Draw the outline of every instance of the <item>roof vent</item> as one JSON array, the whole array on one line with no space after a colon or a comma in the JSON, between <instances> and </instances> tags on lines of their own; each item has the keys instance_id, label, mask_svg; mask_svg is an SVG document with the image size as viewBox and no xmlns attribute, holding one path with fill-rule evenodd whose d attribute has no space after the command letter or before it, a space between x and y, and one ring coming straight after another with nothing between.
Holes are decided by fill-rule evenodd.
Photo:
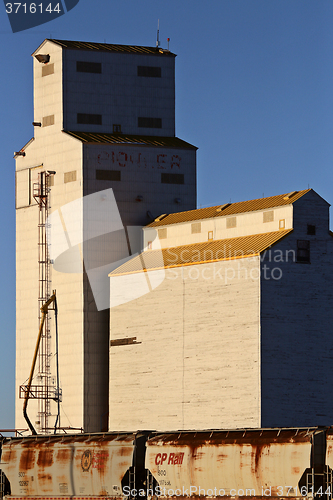
<instances>
[{"instance_id":1,"label":"roof vent","mask_svg":"<svg viewBox=\"0 0 333 500\"><path fill-rule=\"evenodd\" d=\"M232 204L230 203L226 203L222 205L218 207L217 206L216 212L220 212Z\"/></svg>"},{"instance_id":2,"label":"roof vent","mask_svg":"<svg viewBox=\"0 0 333 500\"><path fill-rule=\"evenodd\" d=\"M159 216L160 217L155 218L155 222L158 222L165 218L168 214L163 214Z\"/></svg>"},{"instance_id":3,"label":"roof vent","mask_svg":"<svg viewBox=\"0 0 333 500\"><path fill-rule=\"evenodd\" d=\"M287 195L283 197L284 200L288 200L296 194L299 192L297 191L293 191L287 194Z\"/></svg>"}]
</instances>

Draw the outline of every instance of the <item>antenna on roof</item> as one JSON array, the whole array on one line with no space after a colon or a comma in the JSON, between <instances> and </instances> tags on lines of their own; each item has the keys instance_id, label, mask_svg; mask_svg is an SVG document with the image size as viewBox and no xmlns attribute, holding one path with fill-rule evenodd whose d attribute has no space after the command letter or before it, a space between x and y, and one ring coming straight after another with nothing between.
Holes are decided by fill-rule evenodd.
<instances>
[{"instance_id":1,"label":"antenna on roof","mask_svg":"<svg viewBox=\"0 0 333 500\"><path fill-rule=\"evenodd\" d=\"M159 20L158 18L158 23L157 34L156 47L158 48L160 47L159 32Z\"/></svg>"},{"instance_id":2,"label":"antenna on roof","mask_svg":"<svg viewBox=\"0 0 333 500\"><path fill-rule=\"evenodd\" d=\"M169 46L170 38L167 38L168 48L168 52L169 50Z\"/></svg>"}]
</instances>

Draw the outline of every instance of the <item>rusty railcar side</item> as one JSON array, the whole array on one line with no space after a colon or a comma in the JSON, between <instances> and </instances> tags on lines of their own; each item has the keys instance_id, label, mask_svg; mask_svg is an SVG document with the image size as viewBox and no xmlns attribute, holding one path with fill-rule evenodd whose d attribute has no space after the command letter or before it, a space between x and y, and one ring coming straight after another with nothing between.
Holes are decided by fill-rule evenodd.
<instances>
[{"instance_id":1,"label":"rusty railcar side","mask_svg":"<svg viewBox=\"0 0 333 500\"><path fill-rule=\"evenodd\" d=\"M10 483L11 495L5 498L58 497L62 498L71 497L98 497L102 496L117 499L122 498L122 480L128 470L132 465L135 438L134 434L87 434L85 435L61 435L46 437L8 438L3 441L1 466Z\"/></svg>"},{"instance_id":2,"label":"rusty railcar side","mask_svg":"<svg viewBox=\"0 0 333 500\"><path fill-rule=\"evenodd\" d=\"M245 497L303 497L300 490L303 486L302 493L306 493L307 484L303 481L305 471L310 470L313 464L313 444L316 435L323 435L324 431L317 428L307 429L267 429L201 432L183 432L172 434L157 434L147 441L146 465L159 483L159 492L162 497L175 496L179 498L190 496L195 497Z\"/></svg>"}]
</instances>

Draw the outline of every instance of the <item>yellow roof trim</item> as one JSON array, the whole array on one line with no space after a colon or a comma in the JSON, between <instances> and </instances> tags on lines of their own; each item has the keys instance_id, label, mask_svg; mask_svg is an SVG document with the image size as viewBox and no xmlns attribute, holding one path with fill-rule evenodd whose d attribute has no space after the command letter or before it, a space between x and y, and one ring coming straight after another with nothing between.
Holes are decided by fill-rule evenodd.
<instances>
[{"instance_id":1,"label":"yellow roof trim","mask_svg":"<svg viewBox=\"0 0 333 500\"><path fill-rule=\"evenodd\" d=\"M161 221L154 221L145 227L155 227L180 223L226 216L261 210L265 210L292 204L311 190L310 188L306 190L280 195L252 200L221 205L170 214Z\"/></svg>"},{"instance_id":2,"label":"yellow roof trim","mask_svg":"<svg viewBox=\"0 0 333 500\"><path fill-rule=\"evenodd\" d=\"M203 264L218 262L226 260L234 260L244 258L249 258L254 257L260 255L260 253L251 253L250 255L232 256L234 257L209 260L198 261L190 262L185 262L181 264L177 264L166 266L155 267L152 269L148 269L144 268L140 270L118 273L113 272L109 274L110 277L127 275L140 273L141 271L146 273L152 270L157 271L155 270L169 269L194 265L198 265Z\"/></svg>"},{"instance_id":3,"label":"yellow roof trim","mask_svg":"<svg viewBox=\"0 0 333 500\"><path fill-rule=\"evenodd\" d=\"M272 232L226 239L222 240L212 240L204 242L157 250L151 250L144 252L125 263L121 266L110 273L110 277L146 272L150 270L158 270L185 266L211 263L220 261L254 257L259 255L271 246L279 241L290 233L292 229ZM187 257L192 252L192 260ZM210 258L206 258L208 253L210 253ZM193 260L194 255L199 258ZM173 257L172 261L169 256Z\"/></svg>"}]
</instances>

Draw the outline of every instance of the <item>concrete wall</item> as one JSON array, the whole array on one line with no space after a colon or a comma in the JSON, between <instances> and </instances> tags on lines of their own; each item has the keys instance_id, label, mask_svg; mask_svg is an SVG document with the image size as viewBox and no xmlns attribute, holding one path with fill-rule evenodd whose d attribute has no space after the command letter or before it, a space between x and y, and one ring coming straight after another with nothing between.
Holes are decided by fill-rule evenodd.
<instances>
[{"instance_id":1,"label":"concrete wall","mask_svg":"<svg viewBox=\"0 0 333 500\"><path fill-rule=\"evenodd\" d=\"M40 63L34 58L34 71L36 80L35 91L36 100L35 111L35 121L42 121L42 117L53 115L55 102L58 102L55 120L65 130L100 132L113 133L113 124L121 125L121 133L140 135L175 136L175 57L166 53L154 55L104 52L100 51L65 49L52 42L46 41L37 53L50 55L50 61L46 64ZM79 124L77 118L77 113L102 115L101 124ZM101 73L77 71L77 62L101 63ZM161 77L138 76L138 66L157 67L161 70ZM138 117L149 118L160 118L162 127L139 127ZM47 88L39 79L46 79L50 82ZM45 110L50 106L50 114L42 114Z\"/></svg>"},{"instance_id":2,"label":"concrete wall","mask_svg":"<svg viewBox=\"0 0 333 500\"><path fill-rule=\"evenodd\" d=\"M55 128L60 131L63 127L63 85L62 87L63 74L62 49L58 46L47 41L40 53L50 55L50 62L46 64L38 62L36 58L33 58L34 88L34 121L42 123L48 117L54 116L54 125L48 125L40 127L35 127L35 139L42 137L44 141L49 135L53 136Z\"/></svg>"},{"instance_id":3,"label":"concrete wall","mask_svg":"<svg viewBox=\"0 0 333 500\"><path fill-rule=\"evenodd\" d=\"M134 146L128 145L90 144L84 146L84 158L87 183L86 194L109 188L113 189L124 225L138 225L143 226L152 221L147 212L156 217L164 211L175 212L181 210L188 210L196 208L196 151L192 149L179 149L162 147ZM106 181L96 180L96 170L117 171L121 177L121 181ZM176 173L184 175L184 184L166 184L161 182L161 173ZM138 196L142 197L141 201L136 201Z\"/></svg>"},{"instance_id":4,"label":"concrete wall","mask_svg":"<svg viewBox=\"0 0 333 500\"><path fill-rule=\"evenodd\" d=\"M113 133L113 124L120 124L122 133L142 135L175 136L175 91L174 56L147 55L77 50L68 50L64 51L64 103L65 115L64 126L66 130L105 132ZM99 74L76 72L76 61L100 62L103 71ZM102 115L102 125L88 125L77 124L77 113L90 113ZM152 66L161 68L161 77L139 77L137 71L137 66ZM162 122L162 128L146 128L138 127L138 117L160 118Z\"/></svg>"},{"instance_id":5,"label":"concrete wall","mask_svg":"<svg viewBox=\"0 0 333 500\"><path fill-rule=\"evenodd\" d=\"M130 253L140 252L142 248L142 226L151 220L147 214L148 211L156 216L166 207L173 210L178 209L174 198L180 198L182 202L181 206L189 209L196 207L196 173L195 150L185 150L167 148L100 144L89 144L84 146L84 196L112 188L124 228L126 228L127 236L124 229L105 234L84 243L83 248L85 267L89 276L100 269L104 269L103 281L109 286L108 273L118 265L113 263L129 257ZM103 423L102 430L107 427L109 359L108 355L109 337L109 312L104 310L98 312L87 275L85 277L84 287L85 347L84 364L86 400L90 403L86 406L85 428L98 428L102 419ZM177 171L185 175L185 185L161 184L161 172L171 172L176 158L177 160ZM120 176L120 181L96 180L96 170L107 172L117 170ZM106 295L100 277L101 291L107 300L105 308L111 303ZM94 407L103 409L103 411L95 411ZM100 404L96 406L96 401L100 397ZM136 201L138 196L142 197L141 201ZM84 239L92 238L87 234ZM85 232L89 233L88 227Z\"/></svg>"},{"instance_id":6,"label":"concrete wall","mask_svg":"<svg viewBox=\"0 0 333 500\"><path fill-rule=\"evenodd\" d=\"M165 279L159 287L137 299L112 308L110 312L111 345L110 350L110 411L109 428L113 430L155 429L162 430L248 427L260 426L260 351L259 328L259 277L258 258L219 262L214 264L190 266L166 270ZM139 283L140 273L126 276L129 294ZM111 294L118 292L121 276L111 278ZM135 339L135 344L119 345L119 339Z\"/></svg>"},{"instance_id":7,"label":"concrete wall","mask_svg":"<svg viewBox=\"0 0 333 500\"><path fill-rule=\"evenodd\" d=\"M330 397L333 380L333 369L332 365L333 353L333 291L332 287L333 269L333 239L328 233L328 204L314 192L310 192L294 203L294 231L262 257L262 264L266 269L262 269L261 288L261 307L262 371L261 376L262 394L261 398L262 414L261 426L265 427L278 426L305 426L330 425L333 417L333 411ZM297 240L310 240L310 263L297 262ZM307 235L307 224L316 225L316 235Z\"/></svg>"},{"instance_id":8,"label":"concrete wall","mask_svg":"<svg viewBox=\"0 0 333 500\"><path fill-rule=\"evenodd\" d=\"M38 208L30 192L31 205L16 209L16 300L17 319L16 342L16 397L18 398L18 387L28 380L39 327L38 311ZM82 307L82 295L83 289L82 274L65 274L53 268L51 272L51 291L56 288L59 312L59 342L60 376L62 382L63 398L61 424L65 426L81 427L83 398L82 388L83 372L82 328L83 322ZM26 183L38 179L38 172L45 170L54 170L56 173L50 195L50 213L56 211L63 205L82 195L82 182L80 168L82 161L82 145L77 141L66 137L60 132L53 131L55 135L37 139L26 149L26 156L17 158L17 174L19 178L22 172L28 171L25 182L17 184L17 191L27 189ZM16 399L16 428L27 428L22 413L23 400ZM50 313L52 365L52 376L56 376L54 361L55 345L54 314ZM28 412L34 424L39 405L35 402L30 400ZM77 181L64 184L64 172L76 170ZM55 405L51 404L51 411L54 415L56 411ZM54 416L49 422L54 425Z\"/></svg>"},{"instance_id":9,"label":"concrete wall","mask_svg":"<svg viewBox=\"0 0 333 500\"><path fill-rule=\"evenodd\" d=\"M86 131L113 132L113 123L121 124L123 133L174 136L174 57L103 53L88 51L65 50L51 42L45 42L38 53L51 55L49 63L43 64L34 59L34 121L42 123L42 127L35 127L35 139L25 150L26 156L17 158L17 358L16 389L27 381L38 331L38 212L32 193L33 183L38 180L38 172L45 170L56 171L50 195L51 214L64 214L63 206L84 196L112 187L115 193L123 224L140 227L148 222L147 210L157 217L164 206L171 210L196 208L196 175L195 150L136 146L84 145L79 141L62 132L63 128ZM61 426L84 427L87 433L107 429L109 344L109 310L97 311L95 297L86 272L82 273L82 257L91 255L86 270L103 265L113 251L109 241L87 241L85 214L80 211L77 224L66 225L67 236L71 241L73 230L82 245L76 245L56 259L51 269L51 290L56 289L59 309L59 354L61 386L63 394ZM174 167L185 175L185 185L161 184L161 171L172 172ZM103 113L103 126L77 124L77 113ZM121 169L121 182L96 181L96 170ZM76 72L76 61L102 62L102 74ZM162 118L162 129L146 129L138 127L138 116ZM161 66L161 78L138 77L137 65L148 66ZM51 377L55 377L55 357L54 319L51 312ZM16 427L26 428L22 413L23 400L16 400ZM128 254L127 238L123 234L123 240L117 241L116 256ZM30 401L29 414L33 423L37 419L38 403ZM56 405L51 402L50 426L54 425ZM143 196L142 202L134 201L138 194ZM181 205L175 205L175 197L181 198ZM104 278L109 287L106 269Z\"/></svg>"}]
</instances>

